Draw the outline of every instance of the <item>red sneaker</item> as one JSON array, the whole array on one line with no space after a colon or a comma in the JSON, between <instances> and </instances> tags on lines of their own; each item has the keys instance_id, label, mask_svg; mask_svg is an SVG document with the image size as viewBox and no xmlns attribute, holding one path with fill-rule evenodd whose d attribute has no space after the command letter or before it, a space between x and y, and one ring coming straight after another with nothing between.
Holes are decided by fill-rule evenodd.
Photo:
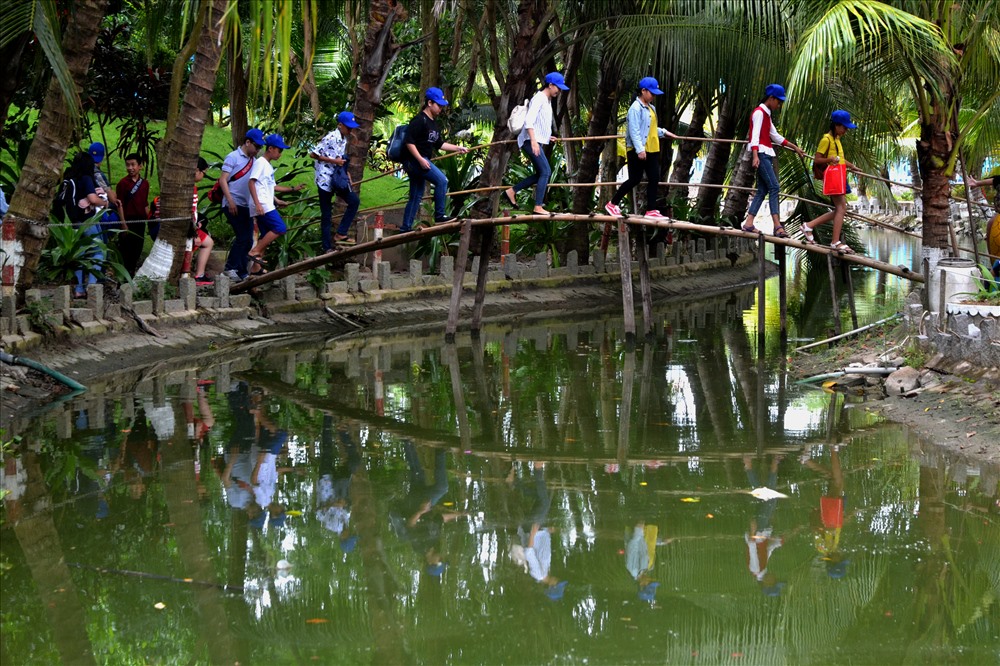
<instances>
[{"instance_id":1,"label":"red sneaker","mask_svg":"<svg viewBox=\"0 0 1000 666\"><path fill-rule=\"evenodd\" d=\"M649 210L644 213L644 217L663 219L667 216L662 215L659 211L654 209L655 210Z\"/></svg>"},{"instance_id":2,"label":"red sneaker","mask_svg":"<svg viewBox=\"0 0 1000 666\"><path fill-rule=\"evenodd\" d=\"M609 201L605 206L605 209L609 215L618 217L623 216L620 207Z\"/></svg>"}]
</instances>

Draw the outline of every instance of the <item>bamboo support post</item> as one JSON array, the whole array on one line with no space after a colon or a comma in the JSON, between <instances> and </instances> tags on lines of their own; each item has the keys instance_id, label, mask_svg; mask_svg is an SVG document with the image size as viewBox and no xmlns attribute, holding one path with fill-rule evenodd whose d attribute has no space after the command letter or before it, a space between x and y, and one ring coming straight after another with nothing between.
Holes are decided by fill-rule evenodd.
<instances>
[{"instance_id":1,"label":"bamboo support post","mask_svg":"<svg viewBox=\"0 0 1000 666\"><path fill-rule=\"evenodd\" d=\"M787 324L787 285L786 266L787 262L786 253L786 248L783 246L775 246L774 250L779 266L779 308L780 330L780 338L783 345L787 342L788 333Z\"/></svg>"},{"instance_id":2,"label":"bamboo support post","mask_svg":"<svg viewBox=\"0 0 1000 666\"><path fill-rule=\"evenodd\" d=\"M471 329L474 336L478 336L480 331L488 277L489 261L494 233L494 227L485 227L477 230L480 236L479 261L475 297L472 315Z\"/></svg>"},{"instance_id":3,"label":"bamboo support post","mask_svg":"<svg viewBox=\"0 0 1000 666\"><path fill-rule=\"evenodd\" d=\"M765 350L766 330L766 259L765 255L766 245L762 234L758 241L757 255L758 265L758 284L757 305L758 309L757 336L758 348L759 356L763 356Z\"/></svg>"},{"instance_id":4,"label":"bamboo support post","mask_svg":"<svg viewBox=\"0 0 1000 666\"><path fill-rule=\"evenodd\" d=\"M628 454L630 443L630 432L632 405L632 397L636 363L635 350L631 349L625 353L622 375L622 391L619 418L619 433L617 451L617 459L619 464L625 466L628 461Z\"/></svg>"},{"instance_id":5,"label":"bamboo support post","mask_svg":"<svg viewBox=\"0 0 1000 666\"><path fill-rule=\"evenodd\" d=\"M653 331L651 280L649 270L648 246L645 229L636 228L636 236L637 252L639 261L640 289L642 304L644 331L644 336L648 337L652 335Z\"/></svg>"},{"instance_id":6,"label":"bamboo support post","mask_svg":"<svg viewBox=\"0 0 1000 666\"><path fill-rule=\"evenodd\" d=\"M961 164L963 183L964 183L965 197L969 215L969 226L976 265L979 266L981 262L978 246L976 231L976 225L973 214L970 188L968 182L968 177L965 162L964 153L960 162Z\"/></svg>"},{"instance_id":7,"label":"bamboo support post","mask_svg":"<svg viewBox=\"0 0 1000 666\"><path fill-rule=\"evenodd\" d=\"M458 323L463 283L471 240L472 230L472 222L469 218L462 222L460 244L454 267L453 285L446 328L446 340L453 343Z\"/></svg>"},{"instance_id":8,"label":"bamboo support post","mask_svg":"<svg viewBox=\"0 0 1000 666\"><path fill-rule=\"evenodd\" d=\"M623 310L626 341L634 341L636 331L635 322L635 315L631 272L630 247L628 227L623 218L618 224L619 259L622 289Z\"/></svg>"},{"instance_id":9,"label":"bamboo support post","mask_svg":"<svg viewBox=\"0 0 1000 666\"><path fill-rule=\"evenodd\" d=\"M834 331L836 335L841 334L841 326L839 306L839 300L837 295L836 278L833 263L833 259L832 255L827 255L827 262L828 274L831 292L832 308Z\"/></svg>"},{"instance_id":10,"label":"bamboo support post","mask_svg":"<svg viewBox=\"0 0 1000 666\"><path fill-rule=\"evenodd\" d=\"M455 410L458 419L460 440L463 449L468 450L471 446L471 430L465 400L465 393L462 383L457 351L454 343L447 343L442 350L444 363L448 366Z\"/></svg>"},{"instance_id":11,"label":"bamboo support post","mask_svg":"<svg viewBox=\"0 0 1000 666\"><path fill-rule=\"evenodd\" d=\"M852 319L852 325L855 330L859 325L856 305L854 295L852 273L849 265L845 262L841 262L841 271L844 277L849 307Z\"/></svg>"}]
</instances>

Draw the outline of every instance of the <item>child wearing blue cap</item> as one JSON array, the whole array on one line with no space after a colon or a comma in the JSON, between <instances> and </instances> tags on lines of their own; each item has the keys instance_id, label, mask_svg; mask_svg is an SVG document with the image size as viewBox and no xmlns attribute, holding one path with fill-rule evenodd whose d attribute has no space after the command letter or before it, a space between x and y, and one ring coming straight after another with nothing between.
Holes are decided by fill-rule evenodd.
<instances>
[{"instance_id":1,"label":"child wearing blue cap","mask_svg":"<svg viewBox=\"0 0 1000 666\"><path fill-rule=\"evenodd\" d=\"M249 271L250 276L266 272L266 263L262 257L268 245L287 231L287 227L277 210L278 206L284 207L290 203L275 197L276 192L287 193L304 189L304 183L293 187L277 185L274 176L274 169L271 162L280 158L284 149L290 148L279 134L271 134L264 138L265 149L261 159L256 159L249 173L248 191L253 202L257 225L260 236L257 242L248 254L248 258L254 269Z\"/></svg>"},{"instance_id":2,"label":"child wearing blue cap","mask_svg":"<svg viewBox=\"0 0 1000 666\"><path fill-rule=\"evenodd\" d=\"M352 129L359 127L353 113L344 111L337 115L337 127L322 138L310 153L310 157L315 160L315 178L321 212L321 232L322 252L327 253L333 251L336 245L353 245L354 241L348 235L360 204L359 195L353 191L347 169L349 159L346 154L347 148L347 137ZM334 194L346 204L346 209L334 237L332 233L332 215Z\"/></svg>"},{"instance_id":3,"label":"child wearing blue cap","mask_svg":"<svg viewBox=\"0 0 1000 666\"><path fill-rule=\"evenodd\" d=\"M814 156L814 176L819 178L830 164L844 164L849 170L855 170L856 166L846 160L840 139L850 130L858 126L852 122L849 112L842 110L837 110L832 113L829 131L821 140ZM833 229L830 247L846 254L855 254L854 250L841 240L841 232L847 207L846 194L851 191L848 184L845 194L831 196L835 209L823 214L802 226L803 234L807 243L812 244L816 243L813 230L817 227L833 220Z\"/></svg>"},{"instance_id":4,"label":"child wearing blue cap","mask_svg":"<svg viewBox=\"0 0 1000 666\"><path fill-rule=\"evenodd\" d=\"M409 177L409 198L404 211L403 221L400 231L407 232L411 230L423 197L426 183L430 182L434 187L434 221L439 224L450 221L455 218L446 214L447 177L429 160L438 149L455 152L466 153L469 149L445 141L435 120L449 103L445 98L442 90L436 87L429 87L425 93L425 102L423 108L409 123L404 144L405 155L403 166Z\"/></svg>"},{"instance_id":5,"label":"child wearing blue cap","mask_svg":"<svg viewBox=\"0 0 1000 666\"><path fill-rule=\"evenodd\" d=\"M750 206L746 220L742 226L743 232L760 233L754 225L754 220L766 196L768 200L773 224L773 234L780 238L789 238L780 221L779 182L774 164L775 154L774 146L781 146L791 149L804 158L805 153L796 145L779 134L773 123L772 113L780 109L786 98L785 90L780 84L770 84L765 89L764 98L751 114L748 149L751 151L753 168L757 170L757 192Z\"/></svg>"},{"instance_id":6,"label":"child wearing blue cap","mask_svg":"<svg viewBox=\"0 0 1000 666\"><path fill-rule=\"evenodd\" d=\"M647 184L644 216L652 218L664 218L659 209L658 189L660 178L660 151L659 138L679 138L674 134L658 127L656 112L653 102L655 96L663 94L656 79L652 77L645 77L638 82L639 93L627 112L625 139L628 177L616 191L604 208L611 216L622 216L619 205L626 194L630 193L645 175Z\"/></svg>"},{"instance_id":7,"label":"child wearing blue cap","mask_svg":"<svg viewBox=\"0 0 1000 666\"><path fill-rule=\"evenodd\" d=\"M545 84L532 98L528 106L525 123L517 138L518 147L534 166L534 173L503 192L512 206L516 206L516 194L521 191L535 185L535 196L533 212L537 214L549 213L543 206L545 193L551 174L551 166L543 148L550 143L553 124L552 100L563 90L569 90L561 73L553 72L545 76Z\"/></svg>"}]
</instances>

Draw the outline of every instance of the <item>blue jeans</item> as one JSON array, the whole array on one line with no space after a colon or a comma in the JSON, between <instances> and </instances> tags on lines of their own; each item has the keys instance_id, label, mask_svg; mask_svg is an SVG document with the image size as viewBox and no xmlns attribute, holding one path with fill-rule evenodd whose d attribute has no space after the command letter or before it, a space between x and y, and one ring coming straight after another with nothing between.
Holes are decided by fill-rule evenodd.
<instances>
[{"instance_id":1,"label":"blue jeans","mask_svg":"<svg viewBox=\"0 0 1000 666\"><path fill-rule=\"evenodd\" d=\"M780 210L779 191L779 182L774 169L773 157L759 152L759 165L757 171L757 191L749 209L749 214L755 216L758 212L766 195L768 196L770 213L777 216Z\"/></svg>"},{"instance_id":2,"label":"blue jeans","mask_svg":"<svg viewBox=\"0 0 1000 666\"><path fill-rule=\"evenodd\" d=\"M403 166L409 177L409 198L404 213L401 231L409 231L412 227L420 207L422 198L424 194L426 181L434 185L435 220L446 216L446 199L448 184L447 177L432 162L429 169L425 170L414 160L408 160Z\"/></svg>"},{"instance_id":3,"label":"blue jeans","mask_svg":"<svg viewBox=\"0 0 1000 666\"><path fill-rule=\"evenodd\" d=\"M225 270L233 270L243 279L247 274L248 256L249 252L253 246L253 224L248 207L238 206L236 216L230 214L228 206L223 205L223 211L234 232L234 236L225 265Z\"/></svg>"},{"instance_id":4,"label":"blue jeans","mask_svg":"<svg viewBox=\"0 0 1000 666\"><path fill-rule=\"evenodd\" d=\"M85 275L83 270L76 270L75 273L77 288L78 292L84 290L86 285L97 283L97 275L88 271ZM85 229L85 234L90 237L99 237L103 241L104 230L102 224L95 224ZM105 257L103 251L97 250L91 255L98 264L103 263Z\"/></svg>"},{"instance_id":5,"label":"blue jeans","mask_svg":"<svg viewBox=\"0 0 1000 666\"><path fill-rule=\"evenodd\" d=\"M331 235L332 225L333 198L334 194L346 203L346 210L338 226L336 233L340 236L346 236L354 220L360 204L360 198L358 194L349 190L334 189L330 192L318 187L318 195L321 212L321 240L323 252L333 249L332 233Z\"/></svg>"},{"instance_id":6,"label":"blue jeans","mask_svg":"<svg viewBox=\"0 0 1000 666\"><path fill-rule=\"evenodd\" d=\"M536 156L532 152L530 142L525 142L521 148L522 152L534 166L535 173L525 178L512 187L515 194L535 184L535 206L542 207L546 190L551 174L551 166L545 153L543 145L539 145L540 154Z\"/></svg>"}]
</instances>

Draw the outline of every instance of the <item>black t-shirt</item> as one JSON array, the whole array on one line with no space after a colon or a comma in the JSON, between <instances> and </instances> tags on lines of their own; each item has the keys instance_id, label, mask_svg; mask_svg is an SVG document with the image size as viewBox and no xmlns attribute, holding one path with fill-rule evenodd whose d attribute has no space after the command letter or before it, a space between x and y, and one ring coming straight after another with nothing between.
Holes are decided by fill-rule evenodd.
<instances>
[{"instance_id":1,"label":"black t-shirt","mask_svg":"<svg viewBox=\"0 0 1000 666\"><path fill-rule=\"evenodd\" d=\"M1000 175L992 177L992 187L993 187L995 196L994 201L994 206L1000 209Z\"/></svg>"},{"instance_id":2,"label":"black t-shirt","mask_svg":"<svg viewBox=\"0 0 1000 666\"><path fill-rule=\"evenodd\" d=\"M409 122L406 136L405 143L415 145L419 154L428 159L432 157L435 151L441 147L444 142L443 138L435 120L431 119L427 114L422 111ZM406 157L412 159L412 156L406 148Z\"/></svg>"}]
</instances>

